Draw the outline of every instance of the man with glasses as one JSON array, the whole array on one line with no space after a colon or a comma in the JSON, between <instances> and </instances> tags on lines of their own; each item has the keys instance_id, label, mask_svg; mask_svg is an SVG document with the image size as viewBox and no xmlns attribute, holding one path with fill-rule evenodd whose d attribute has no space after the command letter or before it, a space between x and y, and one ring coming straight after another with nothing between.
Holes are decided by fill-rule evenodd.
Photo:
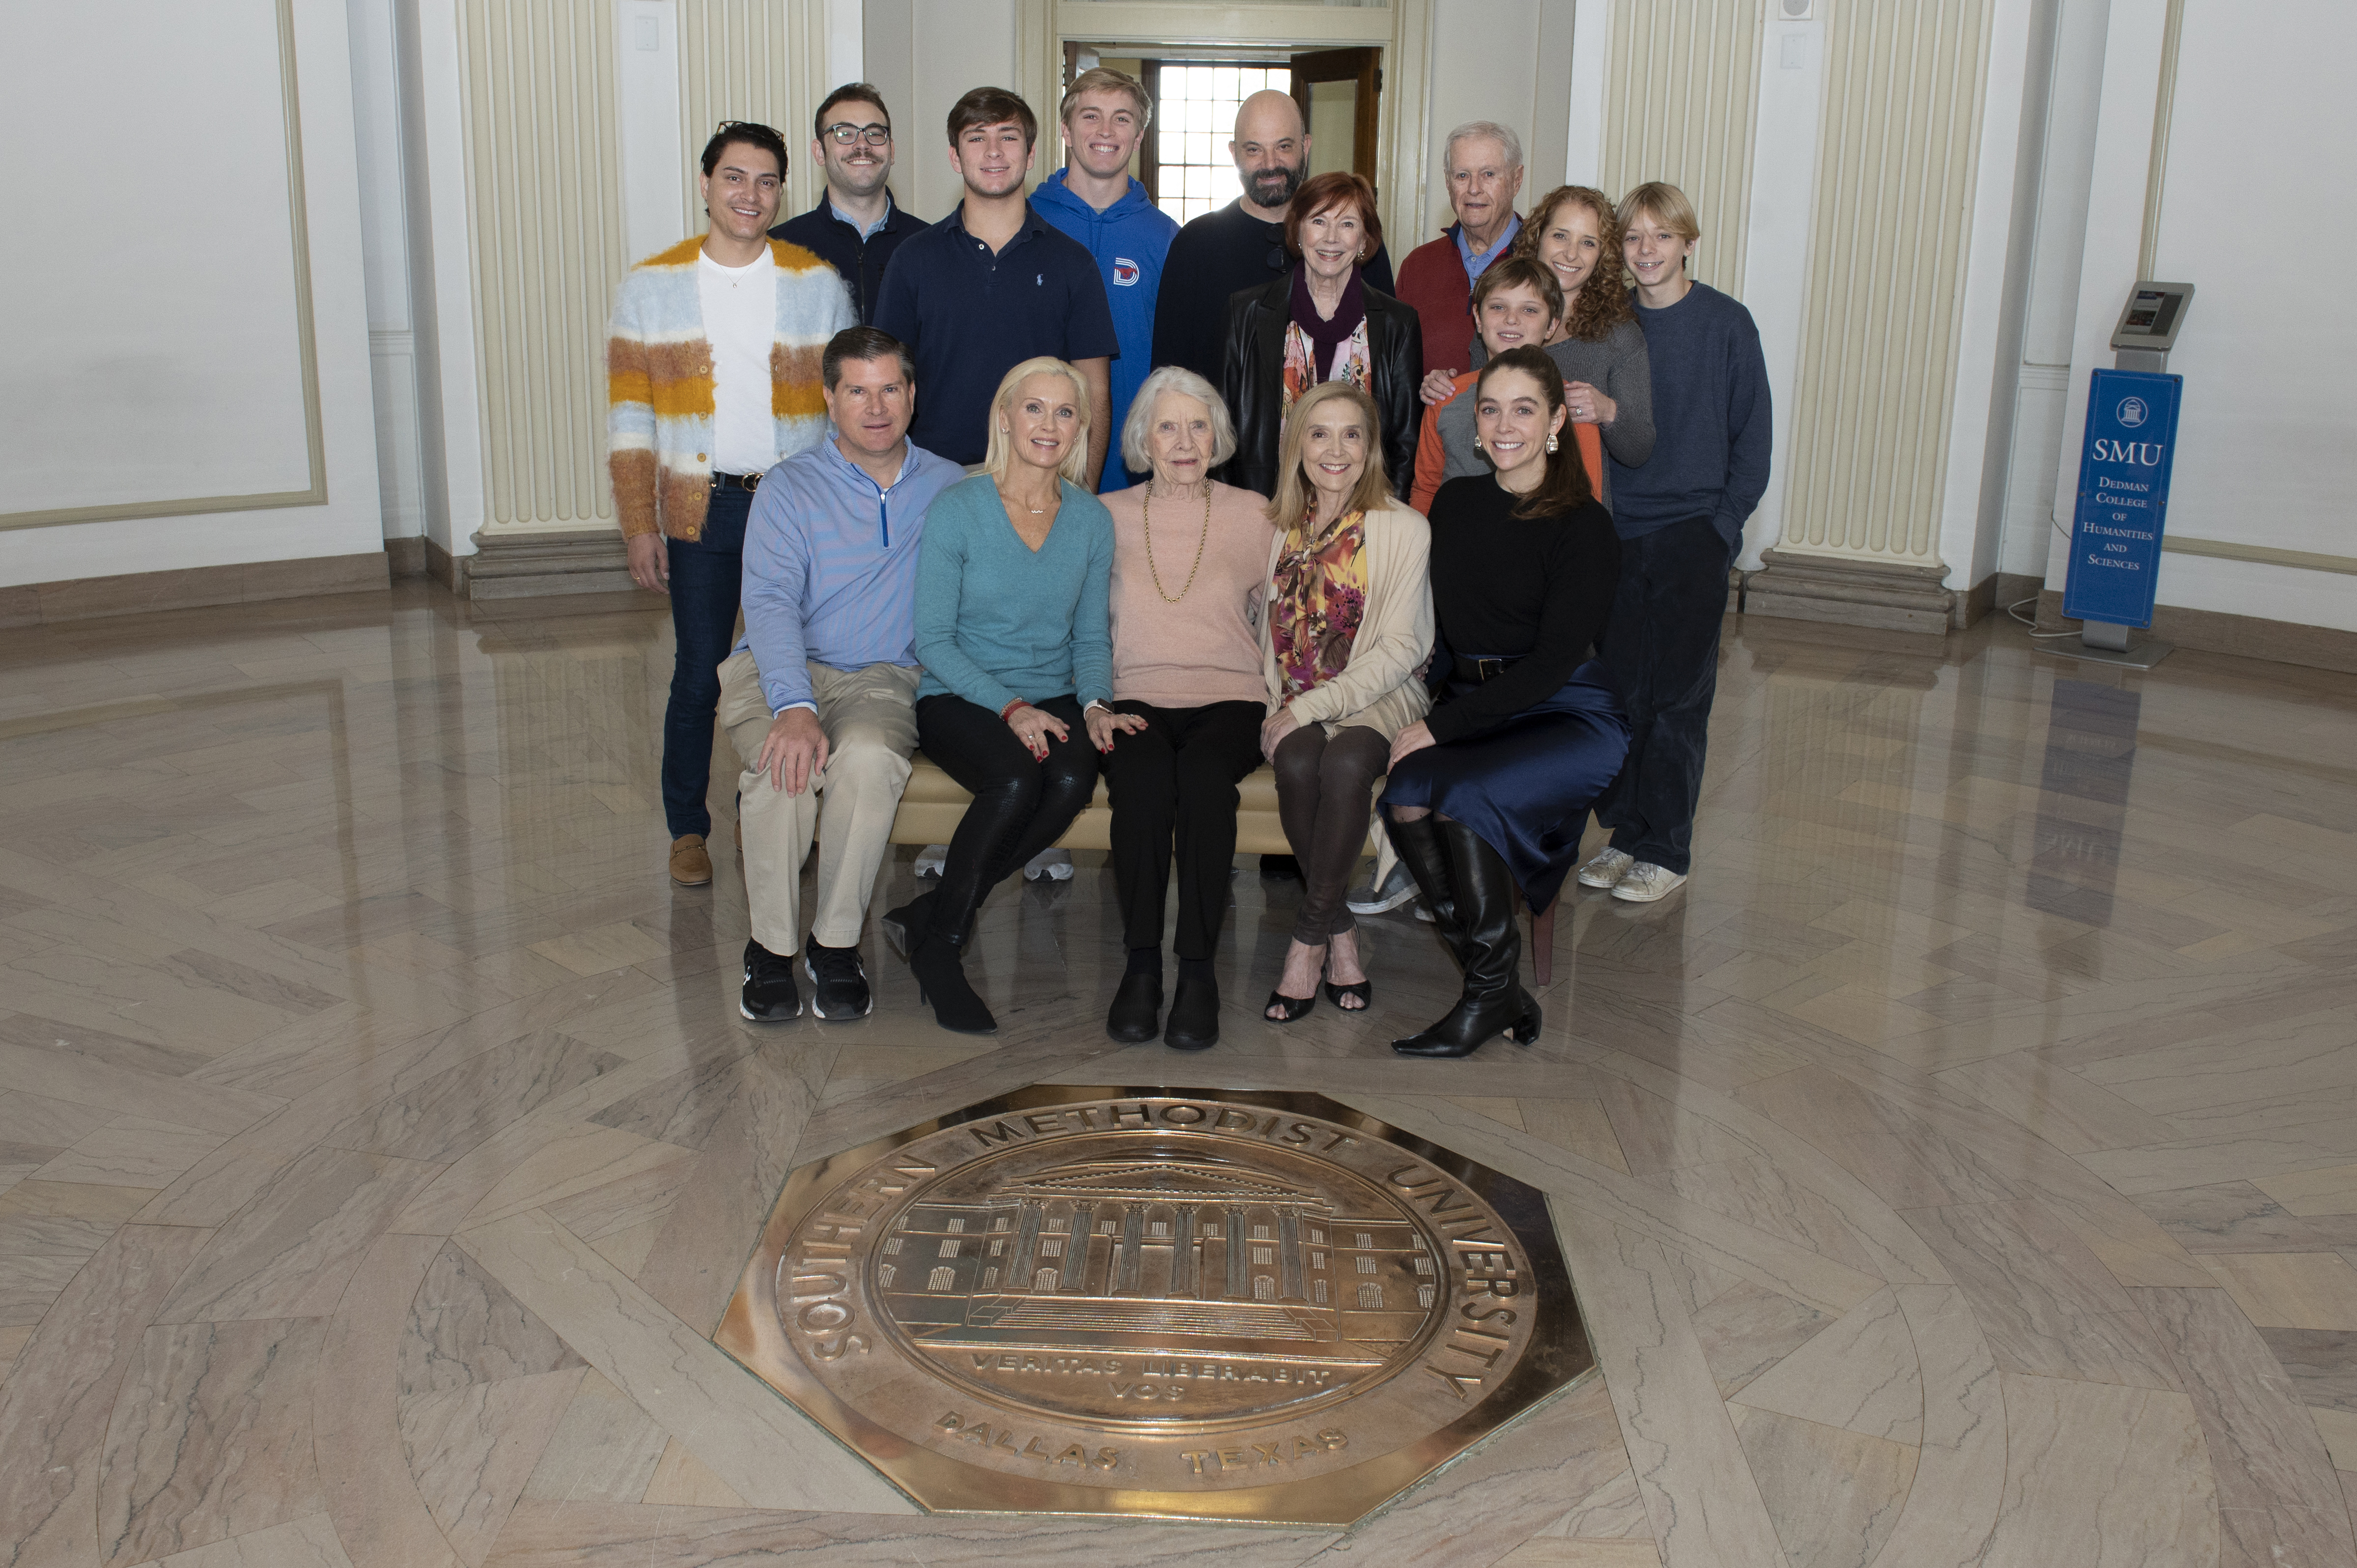
<instances>
[{"instance_id":1,"label":"man with glasses","mask_svg":"<svg viewBox=\"0 0 2357 1568\"><path fill-rule=\"evenodd\" d=\"M829 427L820 367L824 346L854 319L843 282L817 254L769 236L780 199L787 146L771 126L724 121L703 150L699 188L709 216L708 231L638 263L619 284L608 347L609 473L631 578L642 588L669 595L674 630L674 664L664 721L661 786L671 842L669 874L682 886L710 884L708 786L721 662L728 657L739 609L740 558L754 491L777 461L818 443Z\"/></svg>"},{"instance_id":2,"label":"man with glasses","mask_svg":"<svg viewBox=\"0 0 2357 1568\"><path fill-rule=\"evenodd\" d=\"M1232 294L1284 274L1294 265L1284 246L1284 223L1291 200L1308 176L1311 140L1294 98L1270 89L1254 93L1240 104L1229 149L1243 190L1236 202L1188 222L1172 242L1164 261L1164 284L1157 301L1153 335L1153 366L1179 365L1220 385L1228 302ZM1388 252L1380 245L1360 271L1364 285L1390 295L1395 288Z\"/></svg>"},{"instance_id":3,"label":"man with glasses","mask_svg":"<svg viewBox=\"0 0 2357 1568\"><path fill-rule=\"evenodd\" d=\"M875 86L856 81L834 89L816 111L812 155L823 170L825 188L815 208L770 230L771 237L803 246L831 263L849 286L859 324L871 325L886 266L902 241L928 226L898 208L888 184L895 157L890 115Z\"/></svg>"}]
</instances>

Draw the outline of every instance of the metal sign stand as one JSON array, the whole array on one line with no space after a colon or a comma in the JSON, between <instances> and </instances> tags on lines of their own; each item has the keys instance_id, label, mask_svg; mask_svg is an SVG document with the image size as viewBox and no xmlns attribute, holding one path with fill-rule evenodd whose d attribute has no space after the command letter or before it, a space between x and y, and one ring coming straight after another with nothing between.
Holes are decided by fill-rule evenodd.
<instances>
[{"instance_id":1,"label":"metal sign stand","mask_svg":"<svg viewBox=\"0 0 2357 1568\"><path fill-rule=\"evenodd\" d=\"M2163 374L2194 288L2192 285L2137 283L2112 338L2115 371ZM2174 650L2174 644L2147 636L2132 640L2130 624L2089 618L2082 619L2081 647L2046 645L2042 650L2066 657L2141 670L2150 670Z\"/></svg>"}]
</instances>

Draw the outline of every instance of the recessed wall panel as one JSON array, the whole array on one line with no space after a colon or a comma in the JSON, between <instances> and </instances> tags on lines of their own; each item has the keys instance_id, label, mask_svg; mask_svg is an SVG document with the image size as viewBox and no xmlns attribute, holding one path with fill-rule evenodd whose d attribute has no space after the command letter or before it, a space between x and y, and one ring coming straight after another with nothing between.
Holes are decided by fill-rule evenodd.
<instances>
[{"instance_id":1,"label":"recessed wall panel","mask_svg":"<svg viewBox=\"0 0 2357 1568\"><path fill-rule=\"evenodd\" d=\"M290 179L291 45L282 7L272 0L221 0L197 6L159 0L75 0L75 4L11 7L0 75L0 329L11 371L0 380L0 525L303 503L321 499L304 282L296 261L301 214Z\"/></svg>"}]
</instances>

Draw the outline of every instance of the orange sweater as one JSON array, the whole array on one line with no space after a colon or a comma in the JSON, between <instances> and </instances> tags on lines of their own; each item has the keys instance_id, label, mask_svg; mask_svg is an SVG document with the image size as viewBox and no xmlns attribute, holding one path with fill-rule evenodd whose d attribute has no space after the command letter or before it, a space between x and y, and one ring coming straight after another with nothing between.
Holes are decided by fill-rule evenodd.
<instances>
[{"instance_id":1,"label":"orange sweater","mask_svg":"<svg viewBox=\"0 0 2357 1568\"><path fill-rule=\"evenodd\" d=\"M1470 371L1458 374L1450 401L1427 406L1423 413L1410 500L1416 510L1428 514L1434 498L1447 476L1447 458L1437 424L1438 412L1474 383L1479 372ZM1587 475L1592 494L1602 494L1602 454L1599 427L1592 424L1581 423L1568 424Z\"/></svg>"}]
</instances>

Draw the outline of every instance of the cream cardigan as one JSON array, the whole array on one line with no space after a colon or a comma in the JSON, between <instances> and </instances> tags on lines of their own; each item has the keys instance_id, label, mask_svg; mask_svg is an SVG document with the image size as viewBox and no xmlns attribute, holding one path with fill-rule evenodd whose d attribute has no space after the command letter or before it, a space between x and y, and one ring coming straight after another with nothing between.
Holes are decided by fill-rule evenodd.
<instances>
[{"instance_id":1,"label":"cream cardigan","mask_svg":"<svg viewBox=\"0 0 2357 1568\"><path fill-rule=\"evenodd\" d=\"M1362 548L1368 569L1366 605L1347 666L1334 678L1296 697L1287 706L1297 724L1322 723L1329 736L1344 725L1372 727L1389 739L1429 711L1429 696L1415 672L1432 652L1436 630L1428 578L1430 534L1426 520L1403 503L1390 498L1364 517ZM1276 711L1283 684L1269 627L1272 618L1264 614L1262 645L1265 697L1270 713ZM1273 603L1275 570L1289 533L1280 529L1271 542L1263 598Z\"/></svg>"}]
</instances>

